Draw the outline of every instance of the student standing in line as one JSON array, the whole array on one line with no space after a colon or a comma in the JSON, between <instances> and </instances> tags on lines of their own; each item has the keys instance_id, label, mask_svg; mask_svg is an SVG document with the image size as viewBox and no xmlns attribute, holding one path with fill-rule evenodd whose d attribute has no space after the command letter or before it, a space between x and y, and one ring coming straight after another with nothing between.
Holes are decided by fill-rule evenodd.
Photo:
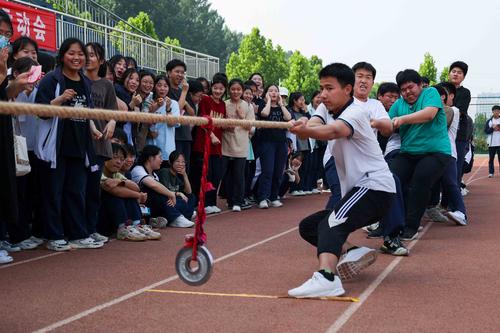
<instances>
[{"instance_id":1,"label":"student standing in line","mask_svg":"<svg viewBox=\"0 0 500 333\"><path fill-rule=\"evenodd\" d=\"M320 140L331 140L329 147L335 157L335 162L341 184L342 198L332 210L323 210L308 217L301 221L299 230L302 237L317 248L319 262L318 269L309 280L300 286L288 291L289 296L296 297L338 296L345 293L340 279L335 272L339 274L345 270L350 271L349 265L345 266L338 265L343 246L350 233L362 227L373 223L382 218L388 211L395 192L394 179L384 159L370 123L369 114L353 103L354 72L347 66L338 62L324 67L319 74L322 100L327 110L321 115L324 120L323 125L315 126L308 126L305 118L293 121L291 131L301 137L310 137ZM357 250L349 249L347 253Z\"/></svg>"},{"instance_id":2,"label":"student standing in line","mask_svg":"<svg viewBox=\"0 0 500 333\"><path fill-rule=\"evenodd\" d=\"M488 136L487 141L489 148L489 178L492 178L494 175L494 163L495 155L499 156L498 157L499 165L500 167L500 106L495 104L492 108L492 117L486 122L484 131Z\"/></svg>"},{"instance_id":3,"label":"student standing in line","mask_svg":"<svg viewBox=\"0 0 500 333\"><path fill-rule=\"evenodd\" d=\"M139 110L146 113L151 112L151 105L153 102L153 91L155 83L156 78L154 74L148 71L141 71L139 74L139 83L138 94L141 96L142 102L139 106ZM142 151L142 149L146 144L149 128L151 124L147 123L133 123L132 126L135 139L135 147L138 152Z\"/></svg>"},{"instance_id":4,"label":"student standing in line","mask_svg":"<svg viewBox=\"0 0 500 333\"><path fill-rule=\"evenodd\" d=\"M109 61L110 66L113 70L114 77L114 81L115 83L123 79L123 75L127 69L126 60L124 56L117 54L119 55L114 55Z\"/></svg>"},{"instance_id":5,"label":"student standing in line","mask_svg":"<svg viewBox=\"0 0 500 333\"><path fill-rule=\"evenodd\" d=\"M286 129L259 129L260 160L262 171L259 181L258 190L258 196L259 208L264 209L269 208L268 200L272 207L280 207L284 204L278 198L279 187L287 160L287 152ZM261 120L282 122L292 120L291 114L283 104L279 91L279 87L273 84L267 87L265 91L266 101L266 106L259 110L259 117Z\"/></svg>"},{"instance_id":6,"label":"student standing in line","mask_svg":"<svg viewBox=\"0 0 500 333\"><path fill-rule=\"evenodd\" d=\"M40 197L45 208L44 218L46 225L46 236L49 240L47 246L50 250L63 251L73 248L98 248L103 246L103 242L98 242L91 238L86 226L86 187L89 167L91 171L97 169L91 134L90 121L78 118L66 119L53 118L46 121L48 126L39 127L37 138L37 155L43 162L40 167L41 187L45 193ZM85 47L81 41L75 38L68 38L62 43L57 57L58 67L44 77L40 83L35 102L37 103L63 106L92 108L93 104L91 96L91 81L81 73L88 59ZM70 239L69 244L64 238Z\"/></svg>"},{"instance_id":7,"label":"student standing in line","mask_svg":"<svg viewBox=\"0 0 500 333\"><path fill-rule=\"evenodd\" d=\"M115 89L116 96L127 106L127 111L133 111L138 112L143 101L141 95L137 91L139 87L139 75L136 69L131 68L126 70L123 74L122 78L114 85ZM120 124L123 129L127 135L128 139L128 143L135 146L135 138L131 122L126 122Z\"/></svg>"},{"instance_id":8,"label":"student standing in line","mask_svg":"<svg viewBox=\"0 0 500 333\"><path fill-rule=\"evenodd\" d=\"M105 161L112 158L113 154L110 140L113 136L116 124L115 120L106 121L100 120L92 120L98 135L93 139L93 145L96 155L96 161L99 168L93 172L89 172L87 181L86 196L87 227L91 237L95 240L106 243L108 241L108 237L102 235L97 232L98 217L101 199L101 192L100 190L102 171ZM88 43L86 46L88 57L85 70L85 75L91 82L91 97L94 107L101 109L117 110L117 100L113 84L104 78L106 71L104 47L97 43Z\"/></svg>"}]
</instances>

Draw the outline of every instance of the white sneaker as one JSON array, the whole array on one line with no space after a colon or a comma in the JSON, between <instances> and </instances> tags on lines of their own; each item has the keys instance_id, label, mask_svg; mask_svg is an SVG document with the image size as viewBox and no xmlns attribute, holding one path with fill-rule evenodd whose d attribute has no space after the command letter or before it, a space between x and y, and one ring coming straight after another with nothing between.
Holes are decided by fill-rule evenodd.
<instances>
[{"instance_id":1,"label":"white sneaker","mask_svg":"<svg viewBox=\"0 0 500 333\"><path fill-rule=\"evenodd\" d=\"M376 222L376 223L363 227L362 226L362 230L363 230L368 233L371 231L372 231L376 230L379 226L379 222Z\"/></svg>"},{"instance_id":2,"label":"white sneaker","mask_svg":"<svg viewBox=\"0 0 500 333\"><path fill-rule=\"evenodd\" d=\"M195 221L197 216L197 212L196 209L193 213L192 217L191 215L191 220L194 221Z\"/></svg>"},{"instance_id":3,"label":"white sneaker","mask_svg":"<svg viewBox=\"0 0 500 333\"><path fill-rule=\"evenodd\" d=\"M488 178L492 178L495 176L492 174L490 174L489 173Z\"/></svg>"},{"instance_id":4,"label":"white sneaker","mask_svg":"<svg viewBox=\"0 0 500 333\"><path fill-rule=\"evenodd\" d=\"M292 297L302 298L307 297L316 297L335 296L339 296L344 295L345 291L342 286L342 284L338 276L335 276L334 281L330 281L324 277L320 272L314 272L312 278L308 280L300 286L296 288L292 289L288 291L288 295Z\"/></svg>"},{"instance_id":5,"label":"white sneaker","mask_svg":"<svg viewBox=\"0 0 500 333\"><path fill-rule=\"evenodd\" d=\"M0 251L0 264L5 264L9 263L13 261L13 258L11 256L10 257L6 251Z\"/></svg>"},{"instance_id":6,"label":"white sneaker","mask_svg":"<svg viewBox=\"0 0 500 333\"><path fill-rule=\"evenodd\" d=\"M207 215L216 213L216 211L214 209L215 206L206 206L205 208L205 212Z\"/></svg>"},{"instance_id":7,"label":"white sneaker","mask_svg":"<svg viewBox=\"0 0 500 333\"><path fill-rule=\"evenodd\" d=\"M377 256L377 252L373 249L365 247L360 247L355 249L350 250L341 257L337 265L337 272L341 279L344 280L350 279L375 262Z\"/></svg>"},{"instance_id":8,"label":"white sneaker","mask_svg":"<svg viewBox=\"0 0 500 333\"><path fill-rule=\"evenodd\" d=\"M213 211L215 212L213 213L219 213L223 211L219 208L220 207L215 206L211 206Z\"/></svg>"},{"instance_id":9,"label":"white sneaker","mask_svg":"<svg viewBox=\"0 0 500 333\"><path fill-rule=\"evenodd\" d=\"M35 243L28 238L14 245L14 246L19 247L23 250L29 250L34 249L40 245L36 243Z\"/></svg>"},{"instance_id":10,"label":"white sneaker","mask_svg":"<svg viewBox=\"0 0 500 333\"><path fill-rule=\"evenodd\" d=\"M293 191L289 194L292 196L299 196L304 195L300 192L302 191L295 190L297 191Z\"/></svg>"},{"instance_id":11,"label":"white sneaker","mask_svg":"<svg viewBox=\"0 0 500 333\"><path fill-rule=\"evenodd\" d=\"M67 251L71 250L72 247L70 245L66 240L62 239L60 240L49 240L46 245L47 249L55 251Z\"/></svg>"},{"instance_id":12,"label":"white sneaker","mask_svg":"<svg viewBox=\"0 0 500 333\"><path fill-rule=\"evenodd\" d=\"M461 188L461 194L462 196L466 196L469 192L467 189L463 188Z\"/></svg>"},{"instance_id":13,"label":"white sneaker","mask_svg":"<svg viewBox=\"0 0 500 333\"><path fill-rule=\"evenodd\" d=\"M283 205L283 203L279 200L275 200L270 202L271 206L272 207L276 207L274 208L282 207Z\"/></svg>"},{"instance_id":14,"label":"white sneaker","mask_svg":"<svg viewBox=\"0 0 500 333\"><path fill-rule=\"evenodd\" d=\"M147 240L159 240L161 237L161 233L154 231L149 225L145 224L141 224L136 226L135 225L135 229L145 236Z\"/></svg>"},{"instance_id":15,"label":"white sneaker","mask_svg":"<svg viewBox=\"0 0 500 333\"><path fill-rule=\"evenodd\" d=\"M241 207L239 205L235 205L232 207L232 211L235 212L241 212Z\"/></svg>"},{"instance_id":16,"label":"white sneaker","mask_svg":"<svg viewBox=\"0 0 500 333\"><path fill-rule=\"evenodd\" d=\"M311 193L314 194L319 194L322 192L318 189L316 188L312 190Z\"/></svg>"},{"instance_id":17,"label":"white sneaker","mask_svg":"<svg viewBox=\"0 0 500 333\"><path fill-rule=\"evenodd\" d=\"M2 249L8 252L17 252L21 251L21 249L20 247L10 243L11 242L5 241L0 241L0 249Z\"/></svg>"},{"instance_id":18,"label":"white sneaker","mask_svg":"<svg viewBox=\"0 0 500 333\"><path fill-rule=\"evenodd\" d=\"M117 239L119 240L134 241L144 241L148 238L147 237L133 226L131 225L124 225L120 227L119 227L117 231Z\"/></svg>"},{"instance_id":19,"label":"white sneaker","mask_svg":"<svg viewBox=\"0 0 500 333\"><path fill-rule=\"evenodd\" d=\"M259 207L261 209L265 209L269 208L269 206L267 200L262 200L261 202L260 200Z\"/></svg>"},{"instance_id":20,"label":"white sneaker","mask_svg":"<svg viewBox=\"0 0 500 333\"><path fill-rule=\"evenodd\" d=\"M447 212L447 215L458 225L464 226L468 225L468 222L466 216L460 211L454 211L452 212Z\"/></svg>"},{"instance_id":21,"label":"white sneaker","mask_svg":"<svg viewBox=\"0 0 500 333\"><path fill-rule=\"evenodd\" d=\"M96 232L90 235L91 238L98 242L105 243L107 243L109 240L109 238L100 234Z\"/></svg>"},{"instance_id":22,"label":"white sneaker","mask_svg":"<svg viewBox=\"0 0 500 333\"><path fill-rule=\"evenodd\" d=\"M166 228L168 224L168 220L165 217L159 216L158 217L149 219L149 225L150 225L154 228L163 229L161 228Z\"/></svg>"},{"instance_id":23,"label":"white sneaker","mask_svg":"<svg viewBox=\"0 0 500 333\"><path fill-rule=\"evenodd\" d=\"M169 224L170 227L187 228L189 228L195 225L195 223L187 219L182 215L179 215L175 220L170 223Z\"/></svg>"},{"instance_id":24,"label":"white sneaker","mask_svg":"<svg viewBox=\"0 0 500 333\"><path fill-rule=\"evenodd\" d=\"M314 193L311 191L303 191L304 195L310 195Z\"/></svg>"},{"instance_id":25,"label":"white sneaker","mask_svg":"<svg viewBox=\"0 0 500 333\"><path fill-rule=\"evenodd\" d=\"M32 235L29 239L32 241L30 242L37 243L35 244L39 245L43 244L45 240L44 239L33 236Z\"/></svg>"},{"instance_id":26,"label":"white sneaker","mask_svg":"<svg viewBox=\"0 0 500 333\"><path fill-rule=\"evenodd\" d=\"M86 238L69 241L70 246L75 249L95 249L103 247L105 245L101 242L96 242L93 238L89 237Z\"/></svg>"}]
</instances>

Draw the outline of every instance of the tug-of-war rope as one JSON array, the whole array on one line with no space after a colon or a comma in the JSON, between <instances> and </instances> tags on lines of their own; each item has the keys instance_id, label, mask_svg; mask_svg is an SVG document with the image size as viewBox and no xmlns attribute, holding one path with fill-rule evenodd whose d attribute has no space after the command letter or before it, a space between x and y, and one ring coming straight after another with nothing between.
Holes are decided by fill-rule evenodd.
<instances>
[{"instance_id":1,"label":"tug-of-war rope","mask_svg":"<svg viewBox=\"0 0 500 333\"><path fill-rule=\"evenodd\" d=\"M282 122L233 119L223 119L206 117L160 115L144 112L128 112L99 109L94 109L33 104L0 102L0 114L17 116L22 115L29 115L47 118L53 117L100 120L113 120L121 122L166 123L171 126L178 124L184 125L199 126L205 130L205 142L204 157L196 221L195 234L186 235L184 246L178 253L176 259L176 271L184 282L191 285L202 285L209 279L213 269L214 261L212 255L204 245L207 238L203 228L206 217L204 208L205 192L214 188L207 180L208 162L211 144L210 135L215 127L227 128L236 127L246 127L287 129L293 127L287 122Z\"/></svg>"}]
</instances>

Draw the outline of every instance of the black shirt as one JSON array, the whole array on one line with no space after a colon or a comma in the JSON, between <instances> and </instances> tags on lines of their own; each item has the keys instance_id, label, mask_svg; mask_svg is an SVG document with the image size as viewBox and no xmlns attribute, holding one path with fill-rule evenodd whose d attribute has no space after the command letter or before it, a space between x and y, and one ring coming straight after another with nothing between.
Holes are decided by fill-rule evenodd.
<instances>
[{"instance_id":1,"label":"black shirt","mask_svg":"<svg viewBox=\"0 0 500 333\"><path fill-rule=\"evenodd\" d=\"M72 118L70 119L64 119L64 127L61 142L62 155L68 157L85 158L87 152L88 138L90 134L89 121L85 119ZM63 104L65 106L85 108L88 107L88 103L86 95L83 81L74 81L64 76L66 89L73 89L77 94L73 99Z\"/></svg>"},{"instance_id":2,"label":"black shirt","mask_svg":"<svg viewBox=\"0 0 500 333\"><path fill-rule=\"evenodd\" d=\"M281 141L286 142L286 129L279 129L275 128L271 129L267 129L261 128L259 131L259 140L266 142L279 142ZM262 111L261 107L259 105L259 120L281 122L285 121L284 116L282 110L280 106L272 107L270 108L270 112L267 118L260 115Z\"/></svg>"},{"instance_id":3,"label":"black shirt","mask_svg":"<svg viewBox=\"0 0 500 333\"><path fill-rule=\"evenodd\" d=\"M164 185L166 188L173 192L184 192L184 181L181 175L178 174L174 175L170 172L170 169L165 168L161 168L157 173L159 178L160 183Z\"/></svg>"},{"instance_id":4,"label":"black shirt","mask_svg":"<svg viewBox=\"0 0 500 333\"><path fill-rule=\"evenodd\" d=\"M469 106L471 100L471 96L470 92L467 88L460 86L462 87L457 88L456 94L454 98L454 105L459 109L460 113L460 117L456 140L459 141L466 141L467 138L468 128L467 114Z\"/></svg>"}]
</instances>

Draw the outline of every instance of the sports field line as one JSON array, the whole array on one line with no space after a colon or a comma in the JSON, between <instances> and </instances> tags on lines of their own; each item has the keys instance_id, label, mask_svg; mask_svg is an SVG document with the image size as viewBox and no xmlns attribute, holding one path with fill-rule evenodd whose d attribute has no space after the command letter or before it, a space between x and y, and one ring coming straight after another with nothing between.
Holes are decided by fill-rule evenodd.
<instances>
[{"instance_id":1,"label":"sports field line","mask_svg":"<svg viewBox=\"0 0 500 333\"><path fill-rule=\"evenodd\" d=\"M473 178L480 170L481 169L483 168L486 163L487 161L488 163L488 159L484 159L480 166L474 171L465 183L465 184L469 184Z\"/></svg>"},{"instance_id":2,"label":"sports field line","mask_svg":"<svg viewBox=\"0 0 500 333\"><path fill-rule=\"evenodd\" d=\"M178 275L173 275L162 280L144 287L101 304L64 319L37 330L33 332L37 333L48 332L76 321L97 312L130 299L143 293L156 288L162 285L178 279ZM287 230L245 247L233 252L227 254L215 260L216 263L232 257L266 243L288 234L298 229L298 227L294 227Z\"/></svg>"},{"instance_id":3,"label":"sports field line","mask_svg":"<svg viewBox=\"0 0 500 333\"><path fill-rule=\"evenodd\" d=\"M352 304L347 308L333 324L328 328L327 333L335 333L339 331L349 320L356 312L367 300L370 296L382 282L396 267L401 261L404 257L399 256L395 258L377 277L362 293L359 297L360 301ZM408 248L410 251L416 244L425 234L429 229L432 224L433 223L428 223L421 233L419 233L419 238L409 243Z\"/></svg>"},{"instance_id":4,"label":"sports field line","mask_svg":"<svg viewBox=\"0 0 500 333\"><path fill-rule=\"evenodd\" d=\"M151 289L146 292L157 293L177 294L186 295L206 296L225 297L248 298L275 299L282 299L305 300L311 300L334 301L355 302L359 302L359 298L338 296L324 297L317 297L301 298L291 297L287 295L268 295L252 294L230 293L208 292L185 291L177 290L167 290Z\"/></svg>"}]
</instances>

